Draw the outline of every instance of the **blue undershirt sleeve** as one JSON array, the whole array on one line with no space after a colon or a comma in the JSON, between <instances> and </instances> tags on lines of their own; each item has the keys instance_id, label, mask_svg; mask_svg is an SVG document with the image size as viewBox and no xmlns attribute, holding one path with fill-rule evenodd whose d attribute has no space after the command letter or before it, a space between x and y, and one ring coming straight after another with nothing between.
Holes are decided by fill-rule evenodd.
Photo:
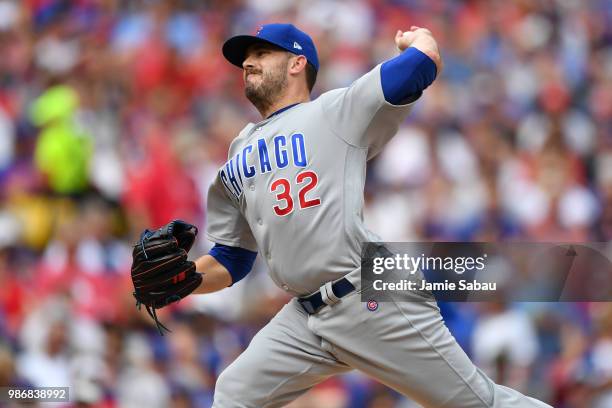
<instances>
[{"instance_id":1,"label":"blue undershirt sleeve","mask_svg":"<svg viewBox=\"0 0 612 408\"><path fill-rule=\"evenodd\" d=\"M249 250L237 247L233 247L220 244L216 244L209 252L209 254L225 267L229 272L232 278L232 285L245 277L251 270L257 255L257 253Z\"/></svg>"},{"instance_id":2,"label":"blue undershirt sleeve","mask_svg":"<svg viewBox=\"0 0 612 408\"><path fill-rule=\"evenodd\" d=\"M424 53L414 47L410 47L396 57L384 62L381 66L381 83L385 100L390 103L396 105L405 104L417 99L421 94L434 80L437 74L437 69L433 60Z\"/></svg>"}]
</instances>

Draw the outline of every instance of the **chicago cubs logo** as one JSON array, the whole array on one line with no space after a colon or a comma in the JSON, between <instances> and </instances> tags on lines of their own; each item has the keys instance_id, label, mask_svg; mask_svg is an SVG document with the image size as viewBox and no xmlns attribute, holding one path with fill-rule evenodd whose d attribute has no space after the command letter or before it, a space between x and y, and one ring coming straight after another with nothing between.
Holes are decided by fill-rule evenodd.
<instances>
[{"instance_id":1,"label":"chicago cubs logo","mask_svg":"<svg viewBox=\"0 0 612 408\"><path fill-rule=\"evenodd\" d=\"M377 301L373 300L368 300L367 305L367 309L370 311L375 311L377 310L379 306Z\"/></svg>"}]
</instances>

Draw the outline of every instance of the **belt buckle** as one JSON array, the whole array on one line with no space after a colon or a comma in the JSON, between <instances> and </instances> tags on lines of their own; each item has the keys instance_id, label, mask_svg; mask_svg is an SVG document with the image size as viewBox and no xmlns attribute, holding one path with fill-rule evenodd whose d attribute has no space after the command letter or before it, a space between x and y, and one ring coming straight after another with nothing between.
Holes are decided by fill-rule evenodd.
<instances>
[{"instance_id":1,"label":"belt buckle","mask_svg":"<svg viewBox=\"0 0 612 408\"><path fill-rule=\"evenodd\" d=\"M332 287L332 283L331 281L326 283L320 287L319 292L321 296L321 300L323 301L324 305L328 305L330 306L335 304L339 302L341 300L334 293Z\"/></svg>"}]
</instances>

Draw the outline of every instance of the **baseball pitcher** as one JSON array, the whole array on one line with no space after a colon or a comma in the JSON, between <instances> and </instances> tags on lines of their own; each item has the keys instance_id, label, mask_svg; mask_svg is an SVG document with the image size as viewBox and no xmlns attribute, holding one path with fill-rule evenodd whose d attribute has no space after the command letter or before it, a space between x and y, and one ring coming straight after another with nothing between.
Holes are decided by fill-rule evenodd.
<instances>
[{"instance_id":1,"label":"baseball pitcher","mask_svg":"<svg viewBox=\"0 0 612 408\"><path fill-rule=\"evenodd\" d=\"M253 339L248 348L221 375L216 385L214 408L243 408L282 407L330 376L357 369L427 407L544 407L548 405L496 384L475 367L446 328L434 299L414 301L410 292L397 293L393 301L368 308L360 300L361 242L381 241L364 227L362 216L366 164L394 134L424 90L432 83L443 66L437 44L430 30L414 26L396 33L395 42L401 53L372 69L346 88L332 90L311 101L310 96L320 65L312 38L291 24L270 24L261 27L255 35L233 36L222 45L225 58L242 70L246 96L261 114L261 122L248 124L231 143L227 161L220 169L208 193L207 237L216 244L209 253L190 263L186 255L198 230L178 220L157 231L146 231L134 250L134 294L156 320L155 310L192 293L210 293L238 283L251 269L258 252L265 259L272 279L280 288L295 296Z\"/></svg>"}]
</instances>

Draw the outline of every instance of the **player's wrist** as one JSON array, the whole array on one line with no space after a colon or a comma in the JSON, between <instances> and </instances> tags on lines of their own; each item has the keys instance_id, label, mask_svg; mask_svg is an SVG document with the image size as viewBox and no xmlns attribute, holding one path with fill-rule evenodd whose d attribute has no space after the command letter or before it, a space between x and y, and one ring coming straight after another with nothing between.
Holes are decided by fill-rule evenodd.
<instances>
[{"instance_id":1,"label":"player's wrist","mask_svg":"<svg viewBox=\"0 0 612 408\"><path fill-rule=\"evenodd\" d=\"M194 290L193 294L204 294L216 292L230 286L232 283L232 279L230 274L224 266L218 262L215 258L208 254L202 256L195 261L196 268L196 272L204 276L199 286Z\"/></svg>"},{"instance_id":2,"label":"player's wrist","mask_svg":"<svg viewBox=\"0 0 612 408\"><path fill-rule=\"evenodd\" d=\"M417 49L426 55L435 63L437 70L438 76L443 68L442 60L436 41L430 36L424 34L418 38L411 44L409 48L413 48Z\"/></svg>"},{"instance_id":3,"label":"player's wrist","mask_svg":"<svg viewBox=\"0 0 612 408\"><path fill-rule=\"evenodd\" d=\"M396 38L396 44L401 53L410 48L415 48L427 55L435 64L439 75L443 67L442 60L437 42L430 31L425 28L418 28L412 31L408 31L403 33L399 32Z\"/></svg>"},{"instance_id":4,"label":"player's wrist","mask_svg":"<svg viewBox=\"0 0 612 408\"><path fill-rule=\"evenodd\" d=\"M202 281L201 281L199 286L191 293L193 294L201 294L208 293L208 291L206 289L207 283L205 279L205 273L201 272L196 272L196 274L198 274L202 276Z\"/></svg>"}]
</instances>

